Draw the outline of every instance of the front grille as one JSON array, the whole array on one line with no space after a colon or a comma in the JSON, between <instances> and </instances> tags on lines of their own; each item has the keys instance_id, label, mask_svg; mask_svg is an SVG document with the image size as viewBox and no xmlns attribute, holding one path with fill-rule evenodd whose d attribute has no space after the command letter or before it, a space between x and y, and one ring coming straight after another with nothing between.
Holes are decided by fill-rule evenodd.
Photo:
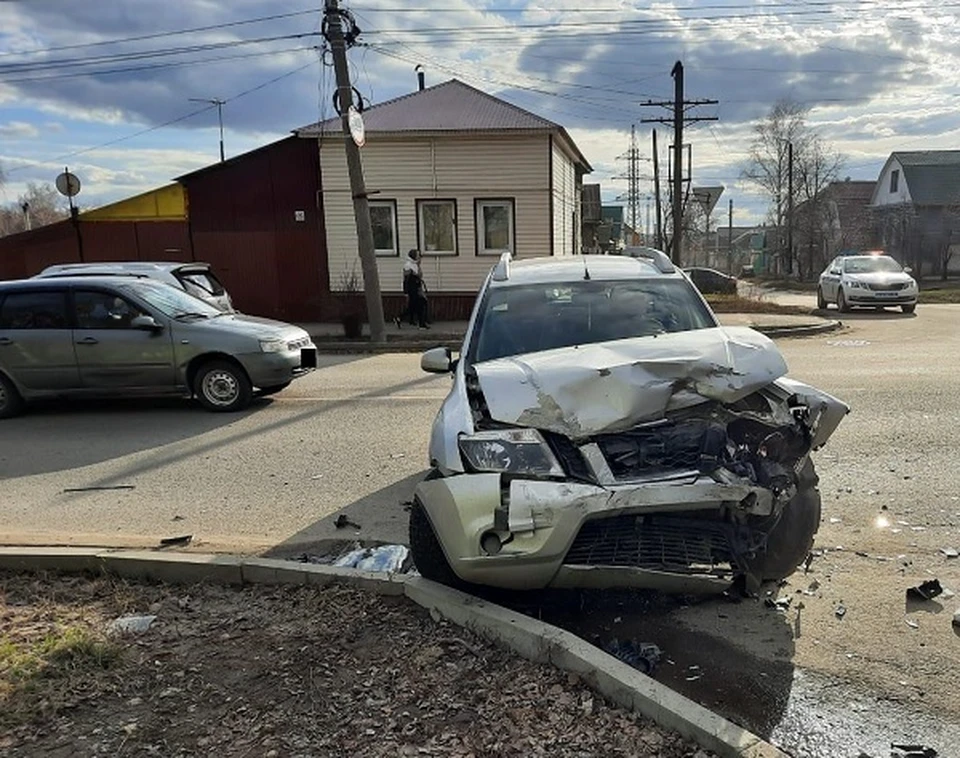
<instances>
[{"instance_id":1,"label":"front grille","mask_svg":"<svg viewBox=\"0 0 960 758\"><path fill-rule=\"evenodd\" d=\"M885 292L899 291L907 287L907 283L894 283L890 284L868 283L869 290Z\"/></svg>"},{"instance_id":2,"label":"front grille","mask_svg":"<svg viewBox=\"0 0 960 758\"><path fill-rule=\"evenodd\" d=\"M595 439L615 478L621 480L700 468L705 459L715 461L722 455L726 442L726 432L722 425L698 419L692 419L683 422L640 426L622 433L603 435Z\"/></svg>"},{"instance_id":3,"label":"front grille","mask_svg":"<svg viewBox=\"0 0 960 758\"><path fill-rule=\"evenodd\" d=\"M615 567L629 567L685 574L704 574L725 578L742 569L743 556L762 548L766 542L761 533L722 522L686 517L657 516L617 516L585 522L564 559L564 564Z\"/></svg>"}]
</instances>

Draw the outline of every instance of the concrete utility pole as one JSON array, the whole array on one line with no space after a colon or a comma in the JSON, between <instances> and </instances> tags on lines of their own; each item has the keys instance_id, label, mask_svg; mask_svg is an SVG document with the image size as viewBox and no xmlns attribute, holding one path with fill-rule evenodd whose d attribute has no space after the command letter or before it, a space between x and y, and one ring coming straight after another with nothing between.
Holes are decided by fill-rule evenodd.
<instances>
[{"instance_id":1,"label":"concrete utility pole","mask_svg":"<svg viewBox=\"0 0 960 758\"><path fill-rule=\"evenodd\" d=\"M218 115L219 131L219 140L220 162L225 162L224 137L222 111L222 106L227 102L220 99L188 98L193 102L204 102L216 106Z\"/></svg>"},{"instance_id":2,"label":"concrete utility pole","mask_svg":"<svg viewBox=\"0 0 960 758\"><path fill-rule=\"evenodd\" d=\"M366 307L372 342L381 343L386 341L384 316L368 199L365 186L359 147L351 134L349 114L353 104L353 90L349 75L346 52L347 47L341 23L343 13L338 6L338 0L325 0L325 28L334 63L347 164L351 187L361 266L364 282Z\"/></svg>"},{"instance_id":3,"label":"concrete utility pole","mask_svg":"<svg viewBox=\"0 0 960 758\"><path fill-rule=\"evenodd\" d=\"M660 185L659 165L657 143L657 133L655 129L652 132L652 139L653 161L655 193L655 239L656 243L655 247L659 250L664 250L664 245L662 229L662 211Z\"/></svg>"},{"instance_id":4,"label":"concrete utility pole","mask_svg":"<svg viewBox=\"0 0 960 758\"><path fill-rule=\"evenodd\" d=\"M717 117L684 117L686 108L698 105L718 104L718 100L698 100L688 101L684 100L684 75L682 62L677 60L670 74L675 80L675 96L672 102L658 102L648 101L640 105L666 107L672 109L673 115L672 119L662 118L641 119L642 123L658 122L668 124L672 123L674 130L673 159L672 212L673 239L671 241L671 257L675 265L680 266L682 262L683 194L683 127L685 123L691 123L700 121L717 120Z\"/></svg>"}]
</instances>

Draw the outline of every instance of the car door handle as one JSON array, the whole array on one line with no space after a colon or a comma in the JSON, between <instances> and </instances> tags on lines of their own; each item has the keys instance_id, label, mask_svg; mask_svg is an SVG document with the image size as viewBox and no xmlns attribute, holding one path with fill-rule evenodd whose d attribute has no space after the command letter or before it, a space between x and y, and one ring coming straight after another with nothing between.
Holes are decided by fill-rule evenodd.
<instances>
[{"instance_id":1,"label":"car door handle","mask_svg":"<svg viewBox=\"0 0 960 758\"><path fill-rule=\"evenodd\" d=\"M80 340L78 340L76 344L85 345L91 345L98 344L99 341L96 338L88 336Z\"/></svg>"}]
</instances>

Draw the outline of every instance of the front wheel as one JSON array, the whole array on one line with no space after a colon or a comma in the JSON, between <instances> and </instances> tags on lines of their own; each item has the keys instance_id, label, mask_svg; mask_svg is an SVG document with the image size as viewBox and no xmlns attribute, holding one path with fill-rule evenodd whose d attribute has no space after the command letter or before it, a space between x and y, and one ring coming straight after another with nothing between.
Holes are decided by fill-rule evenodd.
<instances>
[{"instance_id":1,"label":"front wheel","mask_svg":"<svg viewBox=\"0 0 960 758\"><path fill-rule=\"evenodd\" d=\"M410 512L409 531L410 552L417 570L424 578L455 588L461 588L466 585L455 573L449 564L423 505L415 498Z\"/></svg>"},{"instance_id":2,"label":"front wheel","mask_svg":"<svg viewBox=\"0 0 960 758\"><path fill-rule=\"evenodd\" d=\"M817 292L817 308L821 310L825 310L828 306L827 302L824 296L822 289L818 287Z\"/></svg>"},{"instance_id":3,"label":"front wheel","mask_svg":"<svg viewBox=\"0 0 960 758\"><path fill-rule=\"evenodd\" d=\"M916 303L912 304L905 304L901 306L903 313L910 314L914 313L916 308Z\"/></svg>"},{"instance_id":4,"label":"front wheel","mask_svg":"<svg viewBox=\"0 0 960 758\"><path fill-rule=\"evenodd\" d=\"M837 307L839 312L844 313L849 312L850 309L843 291L844 290L840 289L837 296Z\"/></svg>"},{"instance_id":5,"label":"front wheel","mask_svg":"<svg viewBox=\"0 0 960 758\"><path fill-rule=\"evenodd\" d=\"M797 493L784 507L779 518L768 533L766 551L748 562L748 569L751 574L762 581L779 580L791 575L810 553L821 518L821 501L818 485L819 480L812 462L808 459L798 477Z\"/></svg>"},{"instance_id":6,"label":"front wheel","mask_svg":"<svg viewBox=\"0 0 960 758\"><path fill-rule=\"evenodd\" d=\"M17 415L23 411L23 401L17 389L9 379L4 374L0 373L0 419L10 418Z\"/></svg>"},{"instance_id":7,"label":"front wheel","mask_svg":"<svg viewBox=\"0 0 960 758\"><path fill-rule=\"evenodd\" d=\"M244 370L238 365L225 361L211 361L201 366L194 379L194 393L201 404L208 410L216 412L234 412L246 408L252 400L252 386Z\"/></svg>"}]
</instances>

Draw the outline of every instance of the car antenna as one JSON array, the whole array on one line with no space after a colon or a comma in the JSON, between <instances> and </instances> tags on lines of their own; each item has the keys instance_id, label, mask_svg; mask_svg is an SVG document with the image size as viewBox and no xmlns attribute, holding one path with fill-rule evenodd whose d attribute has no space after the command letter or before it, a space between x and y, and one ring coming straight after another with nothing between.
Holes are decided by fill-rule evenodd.
<instances>
[{"instance_id":1,"label":"car antenna","mask_svg":"<svg viewBox=\"0 0 960 758\"><path fill-rule=\"evenodd\" d=\"M586 259L584 257L583 261L584 269L584 280L589 280L591 279L587 265Z\"/></svg>"}]
</instances>

